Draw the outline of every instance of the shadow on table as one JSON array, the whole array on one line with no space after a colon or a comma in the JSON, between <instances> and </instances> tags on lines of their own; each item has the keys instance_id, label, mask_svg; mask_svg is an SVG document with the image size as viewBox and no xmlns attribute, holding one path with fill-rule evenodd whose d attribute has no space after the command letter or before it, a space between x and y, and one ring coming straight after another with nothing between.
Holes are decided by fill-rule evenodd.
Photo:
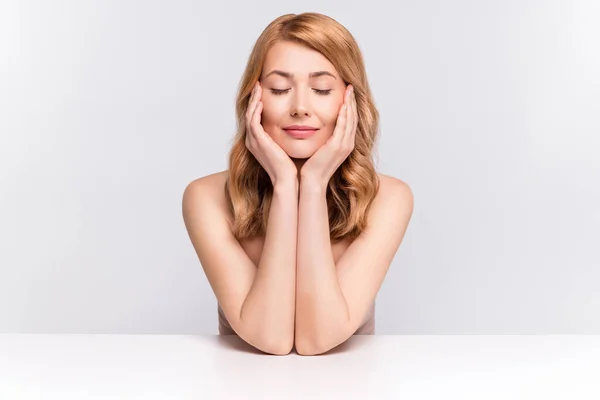
<instances>
[{"instance_id":1,"label":"shadow on table","mask_svg":"<svg viewBox=\"0 0 600 400\"><path fill-rule=\"evenodd\" d=\"M222 346L229 349L244 352L253 354L264 355L269 354L259 350L252 346L247 343L237 335L217 335L217 342Z\"/></svg>"},{"instance_id":2,"label":"shadow on table","mask_svg":"<svg viewBox=\"0 0 600 400\"><path fill-rule=\"evenodd\" d=\"M319 355L320 356L325 356L351 352L360 348L363 347L366 342L364 341L369 339L369 337L362 335L353 335L349 339L328 351Z\"/></svg>"}]
</instances>

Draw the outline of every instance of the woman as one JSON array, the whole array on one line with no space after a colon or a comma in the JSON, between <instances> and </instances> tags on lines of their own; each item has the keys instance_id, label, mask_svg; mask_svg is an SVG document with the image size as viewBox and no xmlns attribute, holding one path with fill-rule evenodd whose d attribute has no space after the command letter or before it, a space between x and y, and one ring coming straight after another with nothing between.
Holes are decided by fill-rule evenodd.
<instances>
[{"instance_id":1,"label":"woman","mask_svg":"<svg viewBox=\"0 0 600 400\"><path fill-rule=\"evenodd\" d=\"M183 216L189 236L218 302L219 334L236 334L249 344L266 353L284 355L294 350L303 355L321 354L344 342L354 334L373 334L375 298L407 228L413 210L413 198L410 186L396 178L376 173L371 154L377 136L379 116L373 102L361 53L352 35L335 20L317 13L283 15L268 25L255 44L241 82L236 105L238 129L229 157L229 169L197 179L188 185L183 196Z\"/></svg>"}]
</instances>

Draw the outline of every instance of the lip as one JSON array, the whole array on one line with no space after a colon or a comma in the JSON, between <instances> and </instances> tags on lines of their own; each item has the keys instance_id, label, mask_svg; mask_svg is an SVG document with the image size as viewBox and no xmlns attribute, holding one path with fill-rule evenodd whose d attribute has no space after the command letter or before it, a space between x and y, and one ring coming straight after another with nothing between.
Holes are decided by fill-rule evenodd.
<instances>
[{"instance_id":1,"label":"lip","mask_svg":"<svg viewBox=\"0 0 600 400\"><path fill-rule=\"evenodd\" d=\"M307 138L313 135L313 134L319 129L311 126L301 125L293 125L282 128L289 135L295 138Z\"/></svg>"},{"instance_id":2,"label":"lip","mask_svg":"<svg viewBox=\"0 0 600 400\"><path fill-rule=\"evenodd\" d=\"M318 128L310 126L304 125L292 125L282 128L285 130L317 130Z\"/></svg>"}]
</instances>

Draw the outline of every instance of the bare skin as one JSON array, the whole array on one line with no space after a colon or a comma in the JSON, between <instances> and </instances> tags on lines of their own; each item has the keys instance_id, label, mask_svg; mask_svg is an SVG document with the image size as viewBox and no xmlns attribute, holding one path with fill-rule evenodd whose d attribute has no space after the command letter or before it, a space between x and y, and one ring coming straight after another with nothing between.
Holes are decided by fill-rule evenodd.
<instances>
[{"instance_id":1,"label":"bare skin","mask_svg":"<svg viewBox=\"0 0 600 400\"><path fill-rule=\"evenodd\" d=\"M200 184L204 187L209 189L211 194L210 196L215 200L214 205L217 209L219 215L224 216L229 222L234 218L229 211L224 193L224 186L229 172L226 170L199 178L192 183ZM243 240L240 244L254 265L258 265L260 260L265 237L263 236ZM333 243L331 247L335 262L341 257L352 242L352 239L345 239L337 243ZM380 181L380 185L384 191L386 186L398 179L384 174L378 174Z\"/></svg>"},{"instance_id":2,"label":"bare skin","mask_svg":"<svg viewBox=\"0 0 600 400\"><path fill-rule=\"evenodd\" d=\"M367 229L355 240L347 239L337 243L330 242L327 218L325 188L333 173L353 149L358 114L352 85L346 85L333 65L320 53L295 43L281 42L271 48L266 57L261 78L252 91L246 116L246 146L269 174L274 190L266 236L236 241L229 228L232 219L224 193L227 171L221 171L198 179L188 185L183 197L183 216L189 235L213 290L233 330L250 345L270 354L287 354L294 348L302 355L321 354L343 342L369 319L373 303L410 220L413 205L412 192L406 183L390 176L379 174L380 187L369 211ZM317 128L312 136L299 139L287 131L293 124Z\"/></svg>"},{"instance_id":3,"label":"bare skin","mask_svg":"<svg viewBox=\"0 0 600 400\"><path fill-rule=\"evenodd\" d=\"M195 189L198 193L202 192L202 197L209 201L204 203L206 219L204 223L208 226L213 226L226 225L232 223L233 217L228 206L224 190L229 171L225 170L199 178L190 183L189 188ZM255 274L260 262L265 241L265 236L259 236L252 238L248 238L240 242L236 242L243 250L244 254L248 261L248 268L253 268L253 274ZM337 264L354 240L351 239L345 239L331 245L331 252L335 263ZM380 189L379 193L389 193L392 188L402 182L391 176L382 174L378 174L380 181ZM216 254L223 254L232 251L231 244L227 243L214 244L219 247L214 249ZM291 349L281 351L262 348L259 346L254 346L265 352L272 354L284 355L295 349L293 345ZM189 223L188 231L193 229L193 223ZM202 266L206 268L209 262Z\"/></svg>"},{"instance_id":4,"label":"bare skin","mask_svg":"<svg viewBox=\"0 0 600 400\"><path fill-rule=\"evenodd\" d=\"M228 171L224 170L198 179L196 182L209 189L215 201L214 205L218 210L218 214L225 217L229 222L233 218L227 206L227 201L224 194L224 187L227 177ZM261 256L265 238L263 235L258 237L246 239L240 242L240 244L254 265L258 266ZM345 251L352 242L350 238L331 245L332 253L336 261L343 255ZM384 185L384 181L394 178L383 175L379 175L382 181L381 184Z\"/></svg>"}]
</instances>

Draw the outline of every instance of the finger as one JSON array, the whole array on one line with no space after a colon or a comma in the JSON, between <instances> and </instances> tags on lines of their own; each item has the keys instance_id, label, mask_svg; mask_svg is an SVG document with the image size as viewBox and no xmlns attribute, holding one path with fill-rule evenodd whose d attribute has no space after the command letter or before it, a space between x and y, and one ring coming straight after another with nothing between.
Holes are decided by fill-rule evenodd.
<instances>
[{"instance_id":1,"label":"finger","mask_svg":"<svg viewBox=\"0 0 600 400\"><path fill-rule=\"evenodd\" d=\"M346 132L347 134L351 134L352 129L354 125L354 109L355 111L354 104L354 92L352 87L349 96L348 107L347 128Z\"/></svg>"},{"instance_id":2,"label":"finger","mask_svg":"<svg viewBox=\"0 0 600 400\"><path fill-rule=\"evenodd\" d=\"M254 113L252 117L251 123L253 135L258 139L262 134L261 117L263 106L263 105L262 101L257 100L257 104L255 108Z\"/></svg>"},{"instance_id":3,"label":"finger","mask_svg":"<svg viewBox=\"0 0 600 400\"><path fill-rule=\"evenodd\" d=\"M252 106L254 103L256 91L256 84L255 84L250 94L249 101L249 106Z\"/></svg>"},{"instance_id":4,"label":"finger","mask_svg":"<svg viewBox=\"0 0 600 400\"><path fill-rule=\"evenodd\" d=\"M357 126L358 119L357 110L357 105L355 93L353 88L352 99L352 103L351 101L352 107L352 113L351 111L352 117L352 124L351 134L355 135Z\"/></svg>"},{"instance_id":5,"label":"finger","mask_svg":"<svg viewBox=\"0 0 600 400\"><path fill-rule=\"evenodd\" d=\"M347 91L345 95L344 128L341 135L341 144L345 143L349 134L349 129L351 128L352 124L352 89L351 85L348 85Z\"/></svg>"},{"instance_id":6,"label":"finger","mask_svg":"<svg viewBox=\"0 0 600 400\"><path fill-rule=\"evenodd\" d=\"M341 107L337 118L335 127L332 136L329 140L331 142L335 145L341 144L341 139L343 138L343 134L346 126L347 104L343 103Z\"/></svg>"},{"instance_id":7,"label":"finger","mask_svg":"<svg viewBox=\"0 0 600 400\"><path fill-rule=\"evenodd\" d=\"M350 140L352 149L354 149L357 130L358 122L358 118L357 103L355 94L353 91L353 99L352 104L353 112L352 110L353 120L351 134L351 138Z\"/></svg>"},{"instance_id":8,"label":"finger","mask_svg":"<svg viewBox=\"0 0 600 400\"><path fill-rule=\"evenodd\" d=\"M250 95L250 97L248 103L248 107L246 116L248 121L251 120L255 110L256 104L256 99L257 85L256 83Z\"/></svg>"},{"instance_id":9,"label":"finger","mask_svg":"<svg viewBox=\"0 0 600 400\"><path fill-rule=\"evenodd\" d=\"M255 134L253 132L252 124L252 120L256 110L256 94L258 83L256 83L250 95L248 106L245 117L246 117L246 144L252 146L254 145L255 138Z\"/></svg>"},{"instance_id":10,"label":"finger","mask_svg":"<svg viewBox=\"0 0 600 400\"><path fill-rule=\"evenodd\" d=\"M257 96L258 88L258 84L257 82L252 91L251 98L252 99L248 107L248 112L246 116L246 123L247 129L252 130L253 123L251 122L254 120L254 116L256 113L256 109L258 105L260 99L258 95Z\"/></svg>"},{"instance_id":11,"label":"finger","mask_svg":"<svg viewBox=\"0 0 600 400\"><path fill-rule=\"evenodd\" d=\"M262 111L263 104L262 103L262 87L257 83L256 89L254 94L255 100L254 98L255 104L255 108L253 116L258 112L259 117L258 118L258 123L260 124L261 119L260 118ZM261 107L261 110L257 110L259 103Z\"/></svg>"},{"instance_id":12,"label":"finger","mask_svg":"<svg viewBox=\"0 0 600 400\"><path fill-rule=\"evenodd\" d=\"M354 124L354 118L353 95L353 88L349 87L348 99L347 99L346 122L343 137L340 146L344 150L349 148L352 142L352 131Z\"/></svg>"},{"instance_id":13,"label":"finger","mask_svg":"<svg viewBox=\"0 0 600 400\"><path fill-rule=\"evenodd\" d=\"M346 127L346 110L349 106L345 103L343 103L338 114L337 120L335 122L335 127L333 131L333 138L337 139L341 136L343 135L345 127Z\"/></svg>"},{"instance_id":14,"label":"finger","mask_svg":"<svg viewBox=\"0 0 600 400\"><path fill-rule=\"evenodd\" d=\"M343 138L347 122L347 115L348 103L349 105L348 99L349 91L347 86L345 90L344 95L343 103L339 110L334 131L332 135L331 141L338 141Z\"/></svg>"},{"instance_id":15,"label":"finger","mask_svg":"<svg viewBox=\"0 0 600 400\"><path fill-rule=\"evenodd\" d=\"M353 121L356 122L357 106L356 95L353 87L352 94L352 100L351 98L352 109Z\"/></svg>"}]
</instances>

